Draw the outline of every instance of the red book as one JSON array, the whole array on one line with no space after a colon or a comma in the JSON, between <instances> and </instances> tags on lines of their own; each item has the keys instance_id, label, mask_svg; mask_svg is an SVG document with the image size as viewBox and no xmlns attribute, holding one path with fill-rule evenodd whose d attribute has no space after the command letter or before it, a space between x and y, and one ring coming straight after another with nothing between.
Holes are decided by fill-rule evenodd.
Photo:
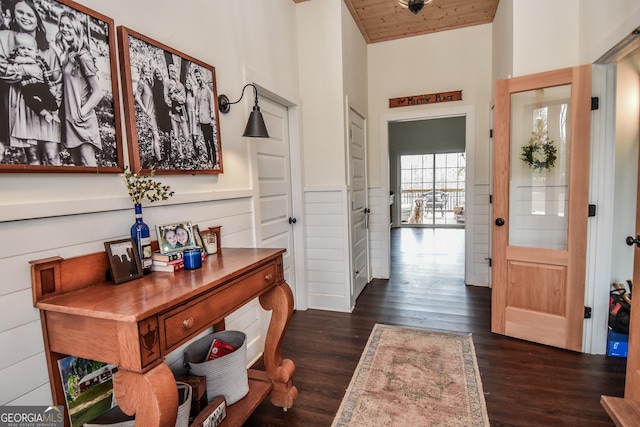
<instances>
[{"instance_id":1,"label":"red book","mask_svg":"<svg viewBox=\"0 0 640 427\"><path fill-rule=\"evenodd\" d=\"M178 259L168 261L164 261L154 260L152 261L154 265L166 266L169 265L183 264L184 263L184 259L180 258Z\"/></svg>"},{"instance_id":2,"label":"red book","mask_svg":"<svg viewBox=\"0 0 640 427\"><path fill-rule=\"evenodd\" d=\"M226 355L236 350L236 347L230 344L220 340L214 339L210 347L207 357L205 361L209 361Z\"/></svg>"},{"instance_id":3,"label":"red book","mask_svg":"<svg viewBox=\"0 0 640 427\"><path fill-rule=\"evenodd\" d=\"M162 265L156 264L155 260L151 266L151 270L157 272L174 272L180 270L184 268L184 262L169 264L171 265ZM179 260L182 261L184 260Z\"/></svg>"}]
</instances>

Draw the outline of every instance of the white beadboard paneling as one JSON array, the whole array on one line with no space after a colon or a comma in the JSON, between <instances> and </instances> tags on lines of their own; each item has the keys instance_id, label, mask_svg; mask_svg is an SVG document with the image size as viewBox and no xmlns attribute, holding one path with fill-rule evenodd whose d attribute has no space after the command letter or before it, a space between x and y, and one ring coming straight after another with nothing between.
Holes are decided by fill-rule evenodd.
<instances>
[{"instance_id":1,"label":"white beadboard paneling","mask_svg":"<svg viewBox=\"0 0 640 427\"><path fill-rule=\"evenodd\" d=\"M338 216L342 214L340 210L343 205L340 201L329 200L324 203L317 201L310 203L306 204L306 211L307 215L329 215L333 214Z\"/></svg>"},{"instance_id":2,"label":"white beadboard paneling","mask_svg":"<svg viewBox=\"0 0 640 427\"><path fill-rule=\"evenodd\" d=\"M13 293L24 290L28 288L30 293L31 286L30 283L31 278L29 261L35 258L32 254L25 254L14 257L0 259L0 269L3 273L2 282L0 286L0 296ZM6 326L0 324L0 331ZM0 300L0 307L2 306L2 302ZM16 266L21 266L21 268L16 268Z\"/></svg>"},{"instance_id":3,"label":"white beadboard paneling","mask_svg":"<svg viewBox=\"0 0 640 427\"><path fill-rule=\"evenodd\" d=\"M308 259L308 272L314 271L327 272L337 272L344 273L345 269L345 264L342 262L328 261L324 260Z\"/></svg>"},{"instance_id":4,"label":"white beadboard paneling","mask_svg":"<svg viewBox=\"0 0 640 427\"><path fill-rule=\"evenodd\" d=\"M332 311L348 313L352 312L353 308L349 304L345 304L345 299L350 299L350 296L316 294L310 292L309 299L309 308L317 308Z\"/></svg>"},{"instance_id":5,"label":"white beadboard paneling","mask_svg":"<svg viewBox=\"0 0 640 427\"><path fill-rule=\"evenodd\" d=\"M226 329L241 331L245 333L247 337L247 366L255 361L262 355L264 347L263 343L265 338L263 335L267 328L267 324L262 325L262 317L260 314L261 307L258 299L255 299L226 318Z\"/></svg>"},{"instance_id":6,"label":"white beadboard paneling","mask_svg":"<svg viewBox=\"0 0 640 427\"><path fill-rule=\"evenodd\" d=\"M343 238L329 237L324 236L322 237L315 237L309 236L307 239L308 246L324 249L342 249Z\"/></svg>"},{"instance_id":7,"label":"white beadboard paneling","mask_svg":"<svg viewBox=\"0 0 640 427\"><path fill-rule=\"evenodd\" d=\"M332 226L337 227L341 227L343 224L343 217L344 213L338 214L321 214L311 213L310 214L308 210L306 218L308 226L315 226L330 227Z\"/></svg>"},{"instance_id":8,"label":"white beadboard paneling","mask_svg":"<svg viewBox=\"0 0 640 427\"><path fill-rule=\"evenodd\" d=\"M328 261L337 261L341 263L343 262L346 256L342 249L336 249L312 248L314 249L308 248L308 255L309 259Z\"/></svg>"},{"instance_id":9,"label":"white beadboard paneling","mask_svg":"<svg viewBox=\"0 0 640 427\"><path fill-rule=\"evenodd\" d=\"M338 297L344 298L350 296L345 293L345 287L343 281L333 283L324 281L322 282L316 282L309 280L309 290L310 294L315 295L320 295Z\"/></svg>"},{"instance_id":10,"label":"white beadboard paneling","mask_svg":"<svg viewBox=\"0 0 640 427\"><path fill-rule=\"evenodd\" d=\"M307 277L309 293L309 308L339 311L347 311L351 309L350 296L348 242L349 232L347 228L346 188L314 189L305 191L305 204L306 220L305 225L306 239Z\"/></svg>"},{"instance_id":11,"label":"white beadboard paneling","mask_svg":"<svg viewBox=\"0 0 640 427\"><path fill-rule=\"evenodd\" d=\"M307 239L314 237L335 238L343 239L344 235L341 228L336 228L338 227L331 228L320 226L308 226L304 229L306 230Z\"/></svg>"},{"instance_id":12,"label":"white beadboard paneling","mask_svg":"<svg viewBox=\"0 0 640 427\"><path fill-rule=\"evenodd\" d=\"M194 341L212 332L212 328L207 329L209 330L204 331L196 336L186 343L176 349L165 357L165 362L171 369L175 376L188 375L188 370L184 367L183 362L183 356L185 348L189 345Z\"/></svg>"},{"instance_id":13,"label":"white beadboard paneling","mask_svg":"<svg viewBox=\"0 0 640 427\"><path fill-rule=\"evenodd\" d=\"M316 270L310 270L307 275L309 282L328 283L341 283L343 279L344 275L344 271L338 271Z\"/></svg>"},{"instance_id":14,"label":"white beadboard paneling","mask_svg":"<svg viewBox=\"0 0 640 427\"><path fill-rule=\"evenodd\" d=\"M306 188L305 191L305 203L307 206L312 205L316 203L322 204L335 203L341 204L343 199L342 198L342 188L330 188L326 189L314 188Z\"/></svg>"},{"instance_id":15,"label":"white beadboard paneling","mask_svg":"<svg viewBox=\"0 0 640 427\"><path fill-rule=\"evenodd\" d=\"M17 398L33 391L48 383L48 374L46 358L43 352L21 361L7 368L0 370L0 405L5 405L9 402L16 400Z\"/></svg>"},{"instance_id":16,"label":"white beadboard paneling","mask_svg":"<svg viewBox=\"0 0 640 427\"><path fill-rule=\"evenodd\" d=\"M44 351L44 344L42 335L41 322L38 320L23 325L0 333L0 370L8 367Z\"/></svg>"},{"instance_id":17,"label":"white beadboard paneling","mask_svg":"<svg viewBox=\"0 0 640 427\"><path fill-rule=\"evenodd\" d=\"M42 334L38 310L33 307L29 261L55 256L69 258L104 250L104 241L128 237L130 225L134 222L133 207L124 209L56 217L9 222L0 222L0 234L4 239L17 239L15 244L1 246L0 251L0 268L4 278L0 284L0 384L20 383L18 387L2 387L1 403L20 402L27 404L48 404L51 400ZM228 247L247 247L254 246L252 198L248 197L239 197L227 200L201 201L179 205L151 205L143 207L144 220L150 227L155 238L155 225L179 222L188 220L204 229L209 226L222 225L222 245ZM182 355L185 344L167 356L166 361L174 372L182 372ZM257 344L252 352L257 354L262 351L258 344L263 340L259 326L253 325L246 331L249 341ZM46 400L42 398L44 392L47 396Z\"/></svg>"},{"instance_id":18,"label":"white beadboard paneling","mask_svg":"<svg viewBox=\"0 0 640 427\"><path fill-rule=\"evenodd\" d=\"M382 242L383 233L389 233L388 213L381 212L381 206L387 206L383 201L380 187L369 187L369 204L371 211L368 222L369 238L370 251L369 254L372 278L388 278L388 274L385 274L381 267L384 263L382 261L382 254L386 253L381 246ZM387 195L383 200L388 200Z\"/></svg>"},{"instance_id":19,"label":"white beadboard paneling","mask_svg":"<svg viewBox=\"0 0 640 427\"><path fill-rule=\"evenodd\" d=\"M0 323L0 333L20 327L22 325L28 324L39 320L39 311L33 307L33 301L31 287L20 291L11 293L0 297L0 319L3 319Z\"/></svg>"},{"instance_id":20,"label":"white beadboard paneling","mask_svg":"<svg viewBox=\"0 0 640 427\"><path fill-rule=\"evenodd\" d=\"M14 400L6 403L7 405L16 406L44 405L48 406L53 404L53 400L52 397L49 383L47 383L25 394L18 397Z\"/></svg>"},{"instance_id":21,"label":"white beadboard paneling","mask_svg":"<svg viewBox=\"0 0 640 427\"><path fill-rule=\"evenodd\" d=\"M467 283L478 286L490 286L490 279L489 275L490 271L488 260L490 256L490 215L489 192L490 188L488 183L477 183L474 187L475 198L474 198L473 231L471 238L471 242L473 249L473 260L466 260L467 264L472 263L472 273L471 277L467 277ZM469 232L469 227L466 231Z\"/></svg>"}]
</instances>

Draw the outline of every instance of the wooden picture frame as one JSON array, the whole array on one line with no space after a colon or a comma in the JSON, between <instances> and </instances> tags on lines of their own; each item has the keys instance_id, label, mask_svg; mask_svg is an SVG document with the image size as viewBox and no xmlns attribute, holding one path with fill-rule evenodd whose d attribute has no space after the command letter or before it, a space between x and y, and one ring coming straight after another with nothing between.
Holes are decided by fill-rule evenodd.
<instances>
[{"instance_id":1,"label":"wooden picture frame","mask_svg":"<svg viewBox=\"0 0 640 427\"><path fill-rule=\"evenodd\" d=\"M109 262L112 279L115 285L139 278L143 276L143 271L139 253L133 238L127 238L118 240L110 241L104 243L105 249Z\"/></svg>"},{"instance_id":2,"label":"wooden picture frame","mask_svg":"<svg viewBox=\"0 0 640 427\"><path fill-rule=\"evenodd\" d=\"M157 225L156 228L160 253L165 254L184 250L197 247L196 240L194 233L193 227L190 221L185 221L181 222L161 225Z\"/></svg>"},{"instance_id":3,"label":"wooden picture frame","mask_svg":"<svg viewBox=\"0 0 640 427\"><path fill-rule=\"evenodd\" d=\"M159 174L218 174L223 172L222 149L220 135L215 68L128 28L118 26L121 75L123 79L123 91L129 158L132 170L138 173L148 173L152 168Z\"/></svg>"},{"instance_id":4,"label":"wooden picture frame","mask_svg":"<svg viewBox=\"0 0 640 427\"><path fill-rule=\"evenodd\" d=\"M11 20L10 25L19 30L4 30L0 36L0 67L7 66L16 75L14 80L0 80L0 172L122 173L124 160L120 117L116 51L116 36L112 19L70 0L40 0L35 3L36 10L25 1L2 2L10 8L6 11L15 17L16 7L33 15L36 25L35 38L20 30L20 20ZM45 82L29 83L30 77L46 75ZM31 44L31 55L18 55L18 47L29 50Z\"/></svg>"},{"instance_id":5,"label":"wooden picture frame","mask_svg":"<svg viewBox=\"0 0 640 427\"><path fill-rule=\"evenodd\" d=\"M207 255L207 252L204 243L203 237L198 225L192 225L192 227L194 238L195 243L197 247L200 247Z\"/></svg>"}]
</instances>

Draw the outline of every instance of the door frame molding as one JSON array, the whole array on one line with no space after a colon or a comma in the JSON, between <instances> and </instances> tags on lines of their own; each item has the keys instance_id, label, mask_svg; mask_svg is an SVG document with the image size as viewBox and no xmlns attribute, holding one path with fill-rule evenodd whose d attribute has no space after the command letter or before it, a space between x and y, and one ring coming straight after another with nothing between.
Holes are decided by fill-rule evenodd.
<instances>
[{"instance_id":1,"label":"door frame molding","mask_svg":"<svg viewBox=\"0 0 640 427\"><path fill-rule=\"evenodd\" d=\"M592 96L599 96L599 110L592 111L591 134L591 155L589 200L593 203L597 203L597 215L589 220L587 236L587 262L585 294L585 306L592 307L592 319L585 319L583 331L583 352L591 354L606 354L607 331L609 308L609 285L612 275L612 253L614 221L614 210L613 197L615 185L615 174L611 173L615 168L615 142L615 121L616 65L610 64L592 64Z\"/></svg>"},{"instance_id":2,"label":"door frame molding","mask_svg":"<svg viewBox=\"0 0 640 427\"><path fill-rule=\"evenodd\" d=\"M389 123L396 121L406 121L465 116L465 151L467 156L465 218L465 284L477 284L474 268L475 202L475 144L476 134L475 105L465 105L457 107L431 109L430 107L403 112L382 114L380 120L380 159L381 195L388 195L390 190L389 185L390 176L389 165ZM390 225L388 197L380 197L380 208L383 220L381 226L380 248L382 265L380 267L382 278L390 278Z\"/></svg>"}]
</instances>

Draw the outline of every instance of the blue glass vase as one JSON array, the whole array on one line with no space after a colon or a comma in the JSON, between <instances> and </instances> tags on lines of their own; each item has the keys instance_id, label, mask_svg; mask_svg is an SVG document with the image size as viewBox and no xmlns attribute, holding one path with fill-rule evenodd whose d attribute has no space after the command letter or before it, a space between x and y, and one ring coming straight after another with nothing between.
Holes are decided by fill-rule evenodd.
<instances>
[{"instance_id":1,"label":"blue glass vase","mask_svg":"<svg viewBox=\"0 0 640 427\"><path fill-rule=\"evenodd\" d=\"M138 202L135 206L135 218L136 222L131 226L130 233L136 244L141 261L144 274L147 274L151 272L152 256L150 233L148 225L143 222L142 213L142 206Z\"/></svg>"}]
</instances>

